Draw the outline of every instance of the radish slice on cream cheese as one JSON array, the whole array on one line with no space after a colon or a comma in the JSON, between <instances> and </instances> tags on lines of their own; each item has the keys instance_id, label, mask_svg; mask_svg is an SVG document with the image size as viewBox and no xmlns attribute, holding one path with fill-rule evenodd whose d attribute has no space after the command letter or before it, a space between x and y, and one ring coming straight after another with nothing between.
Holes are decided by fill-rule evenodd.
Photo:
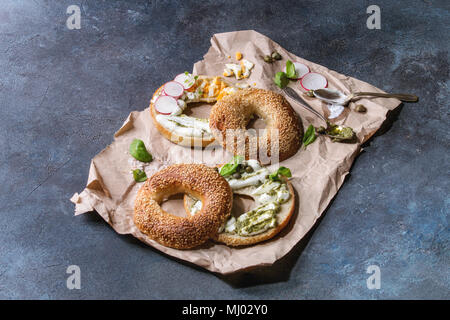
<instances>
[{"instance_id":1,"label":"radish slice on cream cheese","mask_svg":"<svg viewBox=\"0 0 450 320\"><path fill-rule=\"evenodd\" d=\"M177 99L171 96L164 95L160 95L155 102L155 109L160 113L165 115L169 115L170 114L178 108L178 104Z\"/></svg>"},{"instance_id":2,"label":"radish slice on cream cheese","mask_svg":"<svg viewBox=\"0 0 450 320\"><path fill-rule=\"evenodd\" d=\"M163 88L165 95L174 97L175 98L179 98L184 92L184 86L178 82L174 81L170 81L165 84Z\"/></svg>"},{"instance_id":3,"label":"radish slice on cream cheese","mask_svg":"<svg viewBox=\"0 0 450 320\"><path fill-rule=\"evenodd\" d=\"M326 88L328 84L326 78L322 75L318 73L312 72L310 72L303 76L300 82L302 87L307 91L312 90L320 89L322 88Z\"/></svg>"},{"instance_id":4,"label":"radish slice on cream cheese","mask_svg":"<svg viewBox=\"0 0 450 320\"><path fill-rule=\"evenodd\" d=\"M301 63L297 62L294 62L295 71L298 79L302 78L303 76L310 72L309 68L305 65ZM286 66L284 69L284 72L286 72Z\"/></svg>"},{"instance_id":5,"label":"radish slice on cream cheese","mask_svg":"<svg viewBox=\"0 0 450 320\"><path fill-rule=\"evenodd\" d=\"M195 78L192 74L185 72L187 73L183 73L176 76L174 80L175 81L179 83L183 86L185 90L187 90L192 87L195 83Z\"/></svg>"}]
</instances>

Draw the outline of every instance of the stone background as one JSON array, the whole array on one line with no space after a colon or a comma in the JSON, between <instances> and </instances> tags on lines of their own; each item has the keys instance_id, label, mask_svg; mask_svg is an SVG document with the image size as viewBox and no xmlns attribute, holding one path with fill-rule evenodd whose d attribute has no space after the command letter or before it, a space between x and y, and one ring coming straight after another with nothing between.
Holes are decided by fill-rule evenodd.
<instances>
[{"instance_id":1,"label":"stone background","mask_svg":"<svg viewBox=\"0 0 450 320\"><path fill-rule=\"evenodd\" d=\"M450 9L449 1L375 1L381 9L381 30L368 30L366 25L368 1L79 1L0 0L0 149L0 298L76 299L103 298L318 299L450 298L449 251L449 113L448 109ZM167 257L128 236L117 235L96 213L75 217L69 197L85 188L90 159L112 141L113 135L130 112L147 107L150 96L159 85L200 60L210 46L209 39L215 33L252 28L266 35L293 53L337 71L363 80L387 91L414 93L420 97L420 103L405 105L390 117L388 125L365 146L365 151L358 157L346 182L330 207L306 238L288 255L271 267L224 277L218 276ZM66 267L73 264L81 267L81 290L67 290L66 285ZM81 30L68 30L66 8L73 3L81 7ZM366 268L373 263L381 267L381 290L368 290Z\"/></svg>"}]
</instances>

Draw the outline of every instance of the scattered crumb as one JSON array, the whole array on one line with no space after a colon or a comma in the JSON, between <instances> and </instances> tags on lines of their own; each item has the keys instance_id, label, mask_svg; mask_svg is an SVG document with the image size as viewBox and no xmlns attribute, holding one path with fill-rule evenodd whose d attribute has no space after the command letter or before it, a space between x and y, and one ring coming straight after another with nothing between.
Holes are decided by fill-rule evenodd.
<instances>
[{"instance_id":1,"label":"scattered crumb","mask_svg":"<svg viewBox=\"0 0 450 320\"><path fill-rule=\"evenodd\" d=\"M238 61L242 59L242 53L238 51L239 52L236 52L235 56Z\"/></svg>"}]
</instances>

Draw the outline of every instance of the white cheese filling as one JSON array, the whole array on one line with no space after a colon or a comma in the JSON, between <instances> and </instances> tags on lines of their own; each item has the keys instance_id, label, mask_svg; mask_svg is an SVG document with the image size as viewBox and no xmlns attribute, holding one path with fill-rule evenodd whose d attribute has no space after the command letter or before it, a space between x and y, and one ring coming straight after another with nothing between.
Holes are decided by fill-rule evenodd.
<instances>
[{"instance_id":1,"label":"white cheese filling","mask_svg":"<svg viewBox=\"0 0 450 320\"><path fill-rule=\"evenodd\" d=\"M158 114L155 119L165 128L172 133L174 133L180 136L205 137L213 137L210 129L208 120L205 120L187 116L183 115L166 115Z\"/></svg>"},{"instance_id":2,"label":"white cheese filling","mask_svg":"<svg viewBox=\"0 0 450 320\"><path fill-rule=\"evenodd\" d=\"M276 215L279 211L283 203L289 200L291 195L288 189L287 184L281 181L273 181L268 178L269 173L268 169L261 166L257 160L249 160L242 163L253 168L253 173L244 172L239 179L232 178L232 175L225 177L233 191L252 186L256 187L251 194L257 202L257 207L239 216L237 219L232 216L219 228L219 233L225 232L232 234L237 234L241 236L251 236L262 233L271 228L276 227L277 223ZM197 200L190 208L191 214L197 212L196 208L201 206L201 201Z\"/></svg>"},{"instance_id":3,"label":"white cheese filling","mask_svg":"<svg viewBox=\"0 0 450 320\"><path fill-rule=\"evenodd\" d=\"M253 173L245 175L244 173L240 179L231 179L227 180L232 190L235 190L240 189L246 187L258 185L265 181L266 177L269 173L269 171L265 168L263 168Z\"/></svg>"}]
</instances>

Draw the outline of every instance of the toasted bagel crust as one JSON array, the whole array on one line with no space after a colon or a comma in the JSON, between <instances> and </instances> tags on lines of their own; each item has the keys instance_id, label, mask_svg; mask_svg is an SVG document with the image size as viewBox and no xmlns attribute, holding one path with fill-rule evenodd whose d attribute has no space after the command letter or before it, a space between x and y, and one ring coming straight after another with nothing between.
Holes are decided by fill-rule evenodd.
<instances>
[{"instance_id":1,"label":"toasted bagel crust","mask_svg":"<svg viewBox=\"0 0 450 320\"><path fill-rule=\"evenodd\" d=\"M300 147L303 132L302 129L300 119L287 100L281 95L271 91L260 89L251 88L242 90L232 95L226 96L216 103L213 107L210 114L210 128L217 141L221 143L223 147L232 153L243 156L247 159L256 158L261 161L267 163L267 160L261 158L261 154L270 158L272 155L272 144L276 150L276 142L272 142L272 137L276 137L276 133L273 129L278 130L279 148L279 161L283 161L296 153ZM266 129L260 137L249 135L244 135L238 134L236 141L227 143L226 130L243 130L244 133L249 122L254 114L265 120L266 124Z\"/></svg>"},{"instance_id":2,"label":"toasted bagel crust","mask_svg":"<svg viewBox=\"0 0 450 320\"><path fill-rule=\"evenodd\" d=\"M220 227L230 214L232 206L232 191L226 180L214 169L200 164L176 164L168 167L156 173L146 181L139 191L135 200L134 211L134 223L140 230L154 240L165 246L180 249L186 249L195 247L216 236ZM203 205L200 211L194 216L181 217L173 215L165 211L160 207L160 203L171 195L182 192L191 194L202 201Z\"/></svg>"}]
</instances>

